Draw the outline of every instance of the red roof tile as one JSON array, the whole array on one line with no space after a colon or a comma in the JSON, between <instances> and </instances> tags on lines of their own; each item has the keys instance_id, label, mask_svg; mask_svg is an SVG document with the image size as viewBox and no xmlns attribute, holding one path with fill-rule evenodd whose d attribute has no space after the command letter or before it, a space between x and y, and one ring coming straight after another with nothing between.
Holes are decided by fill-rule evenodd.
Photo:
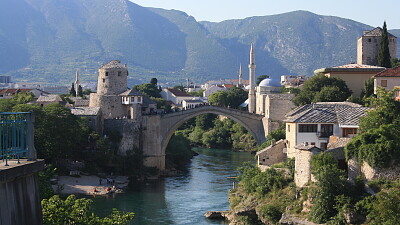
<instances>
[{"instance_id":1,"label":"red roof tile","mask_svg":"<svg viewBox=\"0 0 400 225\"><path fill-rule=\"evenodd\" d=\"M372 77L400 77L400 66L398 66L394 68L390 68L378 73Z\"/></svg>"},{"instance_id":2,"label":"red roof tile","mask_svg":"<svg viewBox=\"0 0 400 225\"><path fill-rule=\"evenodd\" d=\"M167 90L171 92L172 94L178 97L178 96L181 97L192 97L192 96L186 93L176 89L171 88L167 88Z\"/></svg>"}]
</instances>

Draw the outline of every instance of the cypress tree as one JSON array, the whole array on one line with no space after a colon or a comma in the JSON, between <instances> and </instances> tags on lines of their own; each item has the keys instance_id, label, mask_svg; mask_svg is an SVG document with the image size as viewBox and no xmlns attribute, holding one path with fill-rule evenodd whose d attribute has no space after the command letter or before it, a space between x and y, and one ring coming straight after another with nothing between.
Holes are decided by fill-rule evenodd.
<instances>
[{"instance_id":1,"label":"cypress tree","mask_svg":"<svg viewBox=\"0 0 400 225\"><path fill-rule=\"evenodd\" d=\"M74 85L74 83L72 83L72 86L70 90L70 95L76 97L76 93Z\"/></svg>"},{"instance_id":2,"label":"cypress tree","mask_svg":"<svg viewBox=\"0 0 400 225\"><path fill-rule=\"evenodd\" d=\"M382 35L379 52L378 59L378 66L386 67L387 68L391 68L391 58L389 50L389 41L386 23L386 21L385 20L383 27Z\"/></svg>"},{"instance_id":3,"label":"cypress tree","mask_svg":"<svg viewBox=\"0 0 400 225\"><path fill-rule=\"evenodd\" d=\"M76 97L83 97L83 90L80 84L78 87L78 96Z\"/></svg>"}]
</instances>

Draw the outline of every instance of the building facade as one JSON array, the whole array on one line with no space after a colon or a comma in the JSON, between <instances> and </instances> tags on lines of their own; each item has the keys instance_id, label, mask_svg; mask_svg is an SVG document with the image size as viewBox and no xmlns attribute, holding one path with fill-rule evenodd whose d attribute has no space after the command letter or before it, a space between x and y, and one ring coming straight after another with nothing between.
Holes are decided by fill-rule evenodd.
<instances>
[{"instance_id":1,"label":"building facade","mask_svg":"<svg viewBox=\"0 0 400 225\"><path fill-rule=\"evenodd\" d=\"M400 91L400 66L398 66L394 68L387 69L373 76L374 82L374 93L377 94L377 91L379 87L381 87L388 90L399 89ZM400 99L400 95L399 91L396 91L396 99Z\"/></svg>"},{"instance_id":2,"label":"building facade","mask_svg":"<svg viewBox=\"0 0 400 225\"><path fill-rule=\"evenodd\" d=\"M328 77L336 77L341 79L345 81L348 88L352 91L353 95L357 97L361 95L362 90L364 87L364 82L370 78L374 75L384 70L384 67L380 67L368 65L352 64L345 65L335 67L318 69L313 72L317 74L321 73Z\"/></svg>"},{"instance_id":3,"label":"building facade","mask_svg":"<svg viewBox=\"0 0 400 225\"><path fill-rule=\"evenodd\" d=\"M381 43L383 28L378 27L370 31L364 31L364 34L358 39L357 44L357 64L371 65L375 66L378 65L378 57L380 46L380 41ZM391 58L397 58L397 37L389 33L388 32L389 46L389 50Z\"/></svg>"},{"instance_id":4,"label":"building facade","mask_svg":"<svg viewBox=\"0 0 400 225\"><path fill-rule=\"evenodd\" d=\"M307 145L319 147L322 150L326 150L328 145L330 136L347 137L352 137L356 134L359 127L358 122L359 118L365 115L369 109L358 104L347 102L319 102L298 107L290 112L286 116L286 128L287 150L288 158L295 158L296 150L295 146L303 143Z\"/></svg>"}]
</instances>

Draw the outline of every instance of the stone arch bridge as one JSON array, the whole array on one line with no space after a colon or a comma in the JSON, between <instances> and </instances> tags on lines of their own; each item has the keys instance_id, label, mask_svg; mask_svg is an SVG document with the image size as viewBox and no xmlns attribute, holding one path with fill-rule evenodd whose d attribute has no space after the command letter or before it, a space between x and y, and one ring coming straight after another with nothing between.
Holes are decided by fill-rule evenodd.
<instances>
[{"instance_id":1,"label":"stone arch bridge","mask_svg":"<svg viewBox=\"0 0 400 225\"><path fill-rule=\"evenodd\" d=\"M211 113L225 116L232 119L240 124L248 130L256 140L258 144L262 144L265 140L268 120L264 116L239 110L215 106L201 106L201 107L163 115L143 116L141 144L145 158L144 162L146 166L156 167L162 170L165 168L165 154L166 148L175 130L188 120L196 116L208 113Z\"/></svg>"}]
</instances>

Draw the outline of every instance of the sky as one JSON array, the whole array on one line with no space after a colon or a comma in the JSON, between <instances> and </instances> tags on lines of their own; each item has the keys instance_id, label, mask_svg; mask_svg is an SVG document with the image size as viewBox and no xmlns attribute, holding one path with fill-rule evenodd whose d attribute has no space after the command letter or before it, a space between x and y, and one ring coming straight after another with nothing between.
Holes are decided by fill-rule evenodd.
<instances>
[{"instance_id":1,"label":"sky","mask_svg":"<svg viewBox=\"0 0 400 225\"><path fill-rule=\"evenodd\" d=\"M205 21L218 22L229 19L240 19L253 16L261 16L278 14L298 10L304 10L323 15L336 16L354 20L374 27L381 26L386 19L388 29L400 29L400 16L399 12L400 6L400 0L386 0L382 1L362 0L129 0L141 6L169 9L174 9L182 11L196 18L197 21Z\"/></svg>"}]
</instances>

